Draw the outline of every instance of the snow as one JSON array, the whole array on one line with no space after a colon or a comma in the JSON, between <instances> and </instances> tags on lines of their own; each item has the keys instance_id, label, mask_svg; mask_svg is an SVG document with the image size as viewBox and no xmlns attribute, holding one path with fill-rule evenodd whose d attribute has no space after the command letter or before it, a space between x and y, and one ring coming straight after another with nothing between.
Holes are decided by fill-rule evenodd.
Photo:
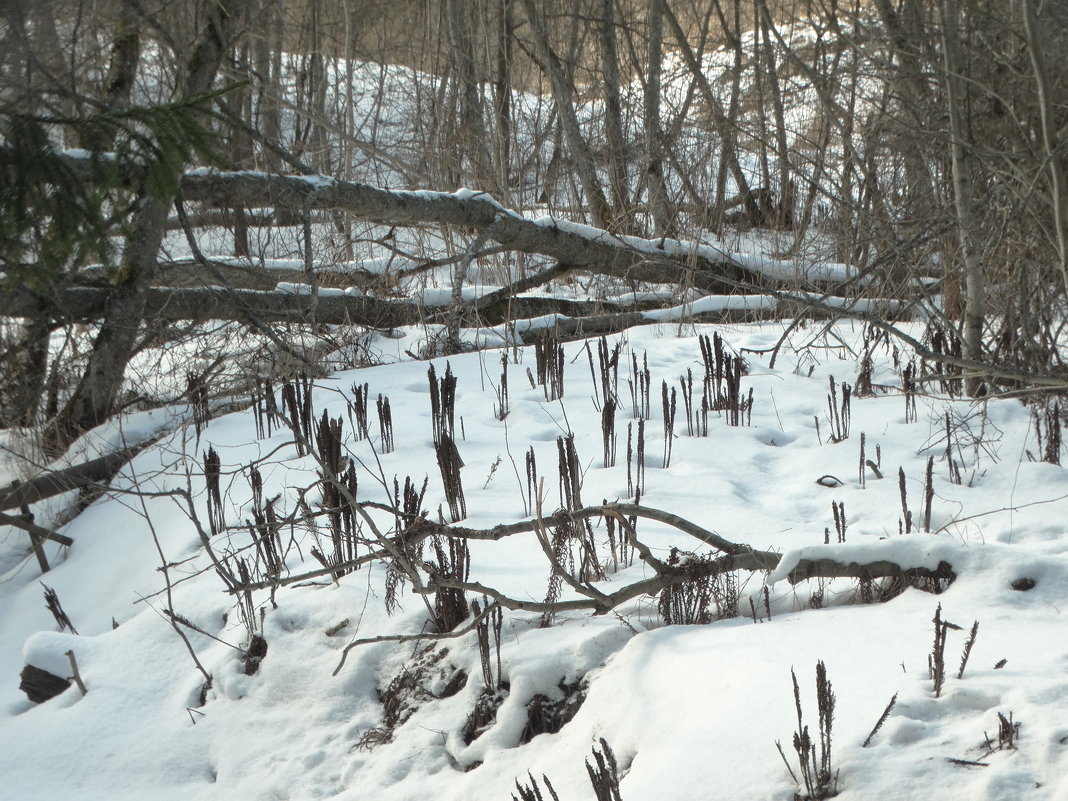
<instances>
[{"instance_id":1,"label":"snow","mask_svg":"<svg viewBox=\"0 0 1068 801\"><path fill-rule=\"evenodd\" d=\"M771 576L739 574L739 614L707 625L663 625L654 598L642 596L603 616L571 611L540 629L537 614L505 611L501 639L502 673L510 688L492 726L468 745L460 732L484 684L474 633L449 642L444 663L468 671L468 683L452 697L426 698L390 742L365 748L367 734L384 724L380 695L423 645L385 642L354 647L335 678L342 650L354 639L424 631L427 613L419 598L404 590L392 618L385 613L383 566L290 586L254 595L269 650L255 676L244 675L239 649L248 640L234 603L211 568L181 493L188 490L206 522L201 461L210 444L222 457L225 516L231 528L212 543L220 553L247 547L251 497L246 466L258 461L267 498L280 493L279 512L292 511L299 493L316 482L316 463L297 454L285 432L257 441L250 411L218 416L196 437L184 407L126 417L86 438L75 453L88 458L120 442L160 437L124 468L107 493L66 524L57 509L37 517L75 540L73 548L46 547L53 569L42 577L22 531L0 530L0 764L5 797L24 799L315 799L510 798L517 781L547 775L562 799L593 798L584 762L602 736L617 755L623 799L792 798L796 788L774 745L779 740L797 772L791 742L797 723L789 671L797 674L806 724L816 731L815 666L822 659L837 698L832 751L841 798L1068 799L1068 658L1063 598L1068 581L1068 477L1062 467L1029 460L1039 454L1029 408L1010 398L973 403L934 395L917 398L918 422L906 423L892 348L875 348L875 382L890 388L870 398L853 397L851 435L839 444L828 443L827 381L853 383L863 343L859 327L797 328L784 340L774 370L767 365L785 323L713 326L667 323L632 329L606 343L621 345L616 467L602 467L599 405L583 342L565 345L565 395L552 403L526 382L532 349L509 349L510 414L495 419L501 350L451 356L469 527L526 519L522 456L532 446L549 511L557 507L556 437L571 429L582 465L584 502L627 500L626 429L630 422L629 360L647 358L653 383L642 503L679 514L733 541L783 553ZM424 506L433 516L444 501L433 455L424 361L357 369L315 382L314 413L345 418L346 448L358 462L360 500L382 502L394 476L430 479ZM689 436L680 397L670 467L664 470L660 385L703 370L697 336L717 331L751 363L741 387L754 390L752 425L732 428L712 414L707 437ZM911 589L885 603L863 604L855 580L786 581L800 558L888 559L910 567L950 562L958 578L941 596ZM542 600L549 570L536 538L528 533L471 545L471 578L519 599ZM561 731L518 744L533 696L561 697L560 685L581 680L589 687L585 703ZM353 441L344 399L362 383L391 400L397 448L380 452L375 411L370 414L371 441ZM24 663L69 676L68 650L75 654L88 695L74 687L42 705L32 705L16 687ZM167 620L160 552L169 564L174 610L206 633L185 630L198 658L215 680L204 705L198 705L203 678ZM963 630L947 633L945 687L936 699L928 672L936 607ZM644 519L638 533L663 560L671 547L698 551L698 540ZM287 570L294 575L317 568L308 531L285 530ZM41 581L54 589L80 635L58 631L42 597ZM932 532L919 531L927 456L935 457ZM650 574L640 560L609 573L600 588L609 593ZM947 410L957 425L951 449L964 483L949 481L944 424ZM823 545L825 528L835 540L831 501L846 506L846 542ZM998 713L1021 725L1013 747L997 750ZM885 478L857 473L860 433ZM981 623L963 678L955 677L972 621ZM902 469L915 531L900 535ZM867 749L860 747L894 694L897 703ZM844 481L833 490L814 483L825 473ZM603 523L594 531L608 565ZM1028 592L1011 587L1021 577L1036 582Z\"/></svg>"},{"instance_id":2,"label":"snow","mask_svg":"<svg viewBox=\"0 0 1068 801\"><path fill-rule=\"evenodd\" d=\"M603 736L620 761L624 799L793 798L796 788L774 747L780 739L788 755L796 720L789 671L798 673L807 724L816 729L813 667L823 659L838 698L834 746L841 798L1068 799L1068 659L1062 610L1068 575L1065 523L1068 482L1063 468L1029 460L1039 454L1029 410L1013 399L973 404L932 395L918 398L919 421L907 425L892 352L877 350L874 382L892 388L873 398L854 398L852 435L840 444L827 443L827 379L854 382L861 332L848 324L795 330L782 344L775 370L767 366L787 324L711 327L690 322L701 312L776 308L775 298L756 296L700 297L643 315L652 323L606 340L621 347L616 468L602 468L598 400L582 342L566 345L564 398L550 403L525 380L533 349L511 347L515 333L552 328L558 315L461 333L463 340L508 346L511 413L495 420L501 351L452 356L470 527L527 518L520 463L532 447L550 511L556 508L556 437L574 430L586 503L628 499L626 465L630 357L647 357L652 376L644 503L687 517L731 540L784 555L771 576L739 574L739 615L707 625L663 626L654 598L643 596L604 616L562 612L548 629L531 613L505 612L501 664L510 689L490 729L466 746L460 731L483 686L474 635L448 642L448 661L471 676L457 695L425 700L389 744L361 746L385 718L380 695L423 645L382 643L357 646L334 677L343 650L353 639L424 631L427 615L420 599L405 591L392 618L385 613L383 566L254 595L269 650L256 676L245 676L239 656L249 634L208 560L180 493L187 491L205 520L202 458L209 445L220 452L228 532L215 539L219 551L247 549L251 501L246 466L258 462L268 496L290 512L319 469L281 433L256 441L250 412L227 413L196 434L184 404L128 415L84 436L56 467L158 436L112 483L111 490L74 518L74 493L34 505L35 519L74 538L73 548L45 547L53 569L41 577L22 531L0 527L0 767L4 797L23 799L115 799L510 798L517 780L548 775L564 800L592 798L584 761ZM384 502L393 477L430 478L425 507L432 517L444 501L432 449L425 365L405 356L432 348L439 326L368 334L364 352L382 364L316 381L315 412L345 419L346 448L358 462L361 500ZM771 232L730 233L696 242L617 236L550 215L537 203L552 140L543 133L551 98L515 93L517 150L533 153L508 209L479 190L398 192L427 201L476 198L500 211L656 256L729 258L767 275L839 281L854 271L820 256L827 242L802 242L793 261L775 257L796 244ZM328 68L355 72L351 131L394 155L391 165L354 163L346 176L378 186L416 184L402 164L422 159L422 109L410 86L438 83L406 68L334 60ZM713 414L708 438L688 436L680 398L671 466L664 470L660 384L703 372L696 335L717 331L751 363L742 389L754 389L753 426L730 428ZM426 265L399 253L447 254L466 247L439 234L358 224L346 243L327 222L313 221L314 264L389 276ZM861 604L855 581L788 583L787 574L800 558L886 559L930 568L949 561L958 579L939 597L912 588L884 604ZM549 566L532 534L472 545L472 578L527 601L544 598ZM364 382L391 399L398 449L388 455L353 439L343 399ZM575 718L560 731L518 746L530 699L581 679L590 693ZM978 618L979 635L963 679L954 678L966 631L948 633L946 687L935 699L927 667L935 606L965 630ZM206 354L185 347L139 355L133 382L156 360L151 397L179 397L187 368L205 369ZM68 675L67 650L75 653L88 695L74 688L37 707L16 689L24 663ZM249 231L262 268L304 270L303 231L298 227ZM909 505L919 519L927 456L936 457L932 531L899 536L901 466ZM203 678L165 616L163 561L173 583L173 609L205 632L185 631L214 684L200 705ZM451 265L398 284L397 294L429 304L450 302ZM660 558L699 543L663 525L643 520L638 529ZM290 574L316 569L310 533L285 532ZM472 264L462 296L469 300L519 277ZM30 477L9 434L0 431L0 481ZM42 599L41 581L54 589L80 634L59 633ZM997 742L998 712L1022 723L1016 747L986 754L986 734ZM682 108L686 68L665 64L665 107ZM953 450L965 483L948 481L943 423L947 410L958 428ZM883 479L857 477L859 432L866 432L868 459L880 449ZM243 358L227 368L245 378L263 370L261 350L250 336ZM607 575L607 593L650 575L640 561ZM716 164L716 139L698 130L691 164ZM823 545L825 528L833 541L832 500L846 506L846 543ZM605 285L604 296L646 300L666 290ZM710 76L732 68L729 50L705 53ZM200 243L204 253L226 253L230 234L219 230ZM893 694L898 702L869 748L860 747ZM792 120L818 106L809 89L789 111ZM184 232L171 231L165 250L185 254ZM579 109L595 140L598 103ZM333 186L333 177L293 176L317 189ZM814 483L824 473L844 480L835 490ZM743 152L742 169L758 179L757 161ZM1024 576L1036 582L1026 593L1011 586ZM986 768L950 764L947 758L985 762ZM640 103L641 86L634 82L627 102ZM291 84L297 61L286 56Z\"/></svg>"},{"instance_id":3,"label":"snow","mask_svg":"<svg viewBox=\"0 0 1068 801\"><path fill-rule=\"evenodd\" d=\"M618 247L628 248L651 256L672 257L683 263L689 258L697 257L712 263L728 260L758 274L777 279L834 282L845 281L854 271L847 264L799 259L789 261L773 258L762 252L735 252L723 242L710 240L702 242L681 241L668 238L647 239L635 236L612 234L596 227L549 215L542 215L531 220L535 225L559 229L588 240Z\"/></svg>"},{"instance_id":4,"label":"snow","mask_svg":"<svg viewBox=\"0 0 1068 801\"><path fill-rule=\"evenodd\" d=\"M821 544L817 546L807 546L784 552L778 565L767 575L766 582L770 587L785 579L801 560L833 559L844 564L864 564L877 561L887 561L895 563L904 569L923 568L934 571L943 560L955 565L968 556L957 543L946 537L929 536L887 539L857 544Z\"/></svg>"},{"instance_id":5,"label":"snow","mask_svg":"<svg viewBox=\"0 0 1068 801\"><path fill-rule=\"evenodd\" d=\"M80 160L94 160L113 161L116 157L116 153L105 151L90 151L79 148L68 148L57 152L63 156L71 159Z\"/></svg>"},{"instance_id":6,"label":"snow","mask_svg":"<svg viewBox=\"0 0 1068 801\"><path fill-rule=\"evenodd\" d=\"M761 295L716 295L700 297L691 302L667 308L644 312L642 316L651 321L671 321L684 320L687 316L709 312L738 310L741 311L770 311L776 309L777 301L772 297Z\"/></svg>"},{"instance_id":7,"label":"snow","mask_svg":"<svg viewBox=\"0 0 1068 801\"><path fill-rule=\"evenodd\" d=\"M363 297L365 293L354 287L344 288L318 287L313 290L319 297L343 297L347 296L358 297ZM309 284L286 282L280 282L276 284L275 291L281 294L298 295L312 295L313 287Z\"/></svg>"}]
</instances>

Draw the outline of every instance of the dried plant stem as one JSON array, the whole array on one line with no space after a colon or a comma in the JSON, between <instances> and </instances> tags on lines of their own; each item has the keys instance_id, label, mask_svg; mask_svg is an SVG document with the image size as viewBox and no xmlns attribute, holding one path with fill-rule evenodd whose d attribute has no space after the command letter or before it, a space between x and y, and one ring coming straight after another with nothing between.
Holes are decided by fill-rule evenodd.
<instances>
[{"instance_id":1,"label":"dried plant stem","mask_svg":"<svg viewBox=\"0 0 1068 801\"><path fill-rule=\"evenodd\" d=\"M863 743L861 747L868 747L874 737L884 724L896 703L897 697L897 693L895 693L885 708L883 712L873 728Z\"/></svg>"},{"instance_id":2,"label":"dried plant stem","mask_svg":"<svg viewBox=\"0 0 1068 801\"><path fill-rule=\"evenodd\" d=\"M789 763L781 745L781 741L776 740L775 745L783 761L795 784L799 786L801 784Z\"/></svg>"},{"instance_id":3,"label":"dried plant stem","mask_svg":"<svg viewBox=\"0 0 1068 801\"><path fill-rule=\"evenodd\" d=\"M72 677L84 697L87 693L87 689L81 677L73 650L69 650L64 653L68 658L72 672Z\"/></svg>"},{"instance_id":4,"label":"dried plant stem","mask_svg":"<svg viewBox=\"0 0 1068 801\"><path fill-rule=\"evenodd\" d=\"M597 801L621 801L617 759L606 741L602 736L599 740L601 751L594 745L592 752L594 763L587 759L586 766Z\"/></svg>"},{"instance_id":5,"label":"dried plant stem","mask_svg":"<svg viewBox=\"0 0 1068 801\"><path fill-rule=\"evenodd\" d=\"M907 504L906 478L903 468L899 468L899 487L903 517L904 525L904 533L909 534L912 530L912 514Z\"/></svg>"},{"instance_id":6,"label":"dried plant stem","mask_svg":"<svg viewBox=\"0 0 1068 801\"><path fill-rule=\"evenodd\" d=\"M956 678L962 679L968 661L973 647L976 640L979 625L979 621L975 620L971 628L968 639L966 640L958 673Z\"/></svg>"},{"instance_id":7,"label":"dried plant stem","mask_svg":"<svg viewBox=\"0 0 1068 801\"><path fill-rule=\"evenodd\" d=\"M931 521L932 505L934 493L933 482L933 467L934 461L933 456L929 456L926 468L925 478L924 499L924 530L929 532L931 529Z\"/></svg>"}]
</instances>

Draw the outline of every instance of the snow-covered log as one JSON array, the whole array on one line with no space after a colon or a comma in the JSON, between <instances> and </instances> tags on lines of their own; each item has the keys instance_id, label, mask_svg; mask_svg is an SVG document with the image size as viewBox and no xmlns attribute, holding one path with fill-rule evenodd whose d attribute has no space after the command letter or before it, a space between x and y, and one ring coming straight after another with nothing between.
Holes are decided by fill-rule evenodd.
<instances>
[{"instance_id":1,"label":"snow-covered log","mask_svg":"<svg viewBox=\"0 0 1068 801\"><path fill-rule=\"evenodd\" d=\"M543 255L573 268L583 268L625 279L662 283L683 283L708 292L727 293L746 287L782 285L780 271L761 264L743 263L742 259L708 246L665 239L652 240L612 234L600 229L550 217L530 219L506 208L486 194L465 189L454 193L392 190L316 176L288 176L248 172L196 171L186 174L182 182L182 198L218 207L244 206L292 210L340 210L362 221L397 226L436 224L462 227L488 234L487 238L510 250Z\"/></svg>"},{"instance_id":2,"label":"snow-covered log","mask_svg":"<svg viewBox=\"0 0 1068 801\"><path fill-rule=\"evenodd\" d=\"M584 269L629 280L685 285L710 293L725 294L753 288L803 288L828 291L845 279L839 265L821 268L742 254L728 253L712 245L661 238L651 239L611 233L602 229L555 217L529 218L500 204L488 194L464 188L455 192L394 190L318 175L307 176L197 169L183 175L180 195L186 202L199 202L210 208L269 209L291 215L330 210L343 212L360 221L395 226L447 225L482 233L505 249L548 257L569 268ZM72 173L90 179L93 174L85 157L65 157Z\"/></svg>"}]
</instances>

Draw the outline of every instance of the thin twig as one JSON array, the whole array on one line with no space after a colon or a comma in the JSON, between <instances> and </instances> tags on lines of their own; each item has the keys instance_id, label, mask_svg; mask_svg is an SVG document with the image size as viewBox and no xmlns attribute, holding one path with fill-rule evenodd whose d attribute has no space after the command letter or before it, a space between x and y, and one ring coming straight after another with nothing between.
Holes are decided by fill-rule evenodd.
<instances>
[{"instance_id":1,"label":"thin twig","mask_svg":"<svg viewBox=\"0 0 1068 801\"><path fill-rule=\"evenodd\" d=\"M331 674L336 677L345 664L349 652L354 648L364 645L388 642L399 643L416 641L457 639L475 630L481 622L487 618L495 609L499 609L500 605L495 602L491 602L464 627L445 632L433 633L421 632L417 634L395 635L384 635L356 640L349 643L344 647L339 663Z\"/></svg>"},{"instance_id":2,"label":"thin twig","mask_svg":"<svg viewBox=\"0 0 1068 801\"><path fill-rule=\"evenodd\" d=\"M64 653L68 658L71 667L73 679L79 688L84 697L87 693L87 689L81 677L73 650L68 650Z\"/></svg>"}]
</instances>

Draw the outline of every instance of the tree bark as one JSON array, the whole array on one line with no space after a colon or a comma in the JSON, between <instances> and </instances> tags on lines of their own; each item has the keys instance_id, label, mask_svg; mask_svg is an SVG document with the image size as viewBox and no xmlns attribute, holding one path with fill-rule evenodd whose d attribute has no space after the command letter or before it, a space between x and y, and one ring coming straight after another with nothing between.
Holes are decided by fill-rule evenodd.
<instances>
[{"instance_id":1,"label":"tree bark","mask_svg":"<svg viewBox=\"0 0 1068 801\"><path fill-rule=\"evenodd\" d=\"M945 94L949 119L951 169L957 225L964 270L966 298L963 340L965 358L980 362L983 351L983 328L985 316L984 274L980 244L975 230L974 191L972 175L972 156L974 148L966 117L965 96L966 91L959 37L960 9L958 0L942 0L939 7L942 23ZM982 391L982 382L980 377L972 375L966 379L966 391L973 397Z\"/></svg>"},{"instance_id":2,"label":"tree bark","mask_svg":"<svg viewBox=\"0 0 1068 801\"><path fill-rule=\"evenodd\" d=\"M748 197L750 193L749 183L739 161L736 141L737 133L736 104L733 99L730 113L724 111L677 18L668 3L663 2L663 16L671 30L685 62L708 107L720 137L721 147L721 168L717 176L716 217L725 196L726 176L727 170L735 182L739 195ZM731 36L736 55L734 78L736 91L740 79L742 48L740 38L733 32ZM725 23L725 19L720 9L720 20Z\"/></svg>"},{"instance_id":3,"label":"tree bark","mask_svg":"<svg viewBox=\"0 0 1068 801\"><path fill-rule=\"evenodd\" d=\"M52 327L50 318L46 316L34 316L24 321L14 334L13 339L0 357L2 364L3 384L0 388L0 428L16 426L29 427L35 424L44 390L48 368L48 351Z\"/></svg>"},{"instance_id":4,"label":"tree bark","mask_svg":"<svg viewBox=\"0 0 1068 801\"><path fill-rule=\"evenodd\" d=\"M495 123L493 157L495 179L504 203L511 203L511 181L510 177L512 120L512 47L514 23L513 0L498 0L497 25L495 46L495 74L493 88L493 110Z\"/></svg>"},{"instance_id":5,"label":"tree bark","mask_svg":"<svg viewBox=\"0 0 1068 801\"><path fill-rule=\"evenodd\" d=\"M627 171L627 158L622 117L622 107L617 40L617 21L615 17L615 0L601 0L599 28L601 67L604 83L605 129L610 182L613 205L621 214L621 230L630 231L630 194Z\"/></svg>"},{"instance_id":6,"label":"tree bark","mask_svg":"<svg viewBox=\"0 0 1068 801\"><path fill-rule=\"evenodd\" d=\"M645 184L655 231L663 236L674 235L673 221L668 202L667 186L664 178L663 163L663 135L660 124L661 108L661 92L663 27L665 0L649 0L648 11L647 76L643 94L644 116L644 142Z\"/></svg>"},{"instance_id":7,"label":"tree bark","mask_svg":"<svg viewBox=\"0 0 1068 801\"><path fill-rule=\"evenodd\" d=\"M770 31L775 26L766 0L759 0L758 26L765 58L764 62L772 104L774 123L774 136L778 174L776 182L768 184L767 188L777 185L778 191L774 208L776 220L765 220L765 225L775 225L779 227L793 227L793 181L782 86L777 65L777 58Z\"/></svg>"},{"instance_id":8,"label":"tree bark","mask_svg":"<svg viewBox=\"0 0 1068 801\"><path fill-rule=\"evenodd\" d=\"M121 468L127 462L146 446L142 444L122 449L73 467L44 474L33 479L0 489L0 511L15 509L61 494L85 487L90 487L108 482Z\"/></svg>"},{"instance_id":9,"label":"tree bark","mask_svg":"<svg viewBox=\"0 0 1068 801\"><path fill-rule=\"evenodd\" d=\"M482 94L475 61L475 40L471 28L472 4L466 0L446 0L445 14L447 19L450 63L459 86L459 134L461 157L466 157L475 185L481 188L490 188L494 186L493 175L485 139L486 124Z\"/></svg>"},{"instance_id":10,"label":"tree bark","mask_svg":"<svg viewBox=\"0 0 1068 801\"><path fill-rule=\"evenodd\" d=\"M435 575L412 587L415 592L429 594L440 588L452 588L486 595L504 608L538 612L588 609L596 614L605 614L624 603L644 595L654 595L669 587L734 571L771 572L778 568L783 554L758 550L746 544L733 542L682 517L656 508L626 503L613 503L577 509L485 529L476 529L423 520L404 531L402 548L391 538L379 548L348 562L288 576L231 587L228 591L232 593L285 586L306 581L335 572L341 567L353 567L386 559L398 553L407 553L419 542L433 536L445 536L492 543L518 534L541 533L550 528L601 517L619 520L629 544L637 550L645 564L647 576L606 593L585 582L568 582L577 592L578 598L562 601L535 601L515 598L479 582ZM932 569L926 556L901 563L875 558L868 561L844 561L828 558L798 558L784 578L792 585L809 579L849 577L864 580L890 578L905 586L905 582L923 582L931 586L949 585L957 578L952 566L943 560ZM653 520L689 535L719 554L713 559L691 562L684 567L673 566L658 559L652 550L636 536L632 527L624 522L627 516ZM563 570L559 563L553 563L554 572ZM871 548L871 556L881 555L878 549ZM411 575L418 575L415 566L410 565Z\"/></svg>"},{"instance_id":11,"label":"tree bark","mask_svg":"<svg viewBox=\"0 0 1068 801\"><path fill-rule=\"evenodd\" d=\"M155 260L165 231L168 209L162 202L146 195L141 200L134 216L132 227L133 233L128 239L119 270L119 283L108 299L105 314L80 382L64 407L45 427L42 441L47 453L58 454L81 433L105 421L113 411L124 378L126 366L133 352L145 311L146 292L155 272Z\"/></svg>"}]
</instances>

